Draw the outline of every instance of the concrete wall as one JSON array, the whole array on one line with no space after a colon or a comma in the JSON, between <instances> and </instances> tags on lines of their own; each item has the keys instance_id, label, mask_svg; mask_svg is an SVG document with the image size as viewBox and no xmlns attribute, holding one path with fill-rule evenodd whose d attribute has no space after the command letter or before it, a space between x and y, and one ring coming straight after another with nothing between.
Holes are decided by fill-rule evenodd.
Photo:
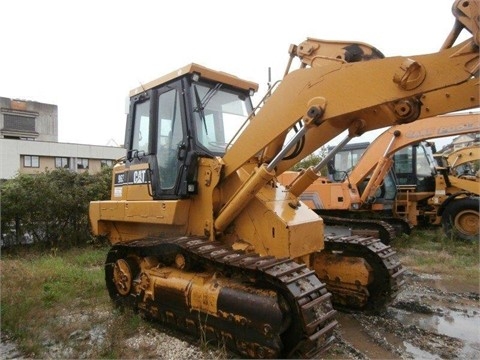
<instances>
[{"instance_id":1,"label":"concrete wall","mask_svg":"<svg viewBox=\"0 0 480 360\"><path fill-rule=\"evenodd\" d=\"M58 109L57 105L47 104L33 101L13 99L2 97L0 97L0 138L14 136L16 135L6 129L4 119L6 115L12 115L35 119L35 129L33 133L19 133L18 136L23 137L31 137L39 141L49 141L58 142Z\"/></svg>"}]
</instances>

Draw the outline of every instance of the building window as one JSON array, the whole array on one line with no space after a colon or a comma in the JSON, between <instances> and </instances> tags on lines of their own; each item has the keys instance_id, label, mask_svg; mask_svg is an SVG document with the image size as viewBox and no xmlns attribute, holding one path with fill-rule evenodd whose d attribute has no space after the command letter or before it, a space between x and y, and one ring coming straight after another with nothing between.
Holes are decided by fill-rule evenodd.
<instances>
[{"instance_id":1,"label":"building window","mask_svg":"<svg viewBox=\"0 0 480 360\"><path fill-rule=\"evenodd\" d=\"M77 160L77 169L88 169L89 167L89 160L84 158L80 158L78 159Z\"/></svg>"},{"instance_id":2,"label":"building window","mask_svg":"<svg viewBox=\"0 0 480 360\"><path fill-rule=\"evenodd\" d=\"M24 155L24 161L23 163L24 167L40 168L39 167L39 156Z\"/></svg>"},{"instance_id":3,"label":"building window","mask_svg":"<svg viewBox=\"0 0 480 360\"><path fill-rule=\"evenodd\" d=\"M4 114L4 130L13 130L22 131L35 132L35 118L31 117L14 114Z\"/></svg>"},{"instance_id":4,"label":"building window","mask_svg":"<svg viewBox=\"0 0 480 360\"><path fill-rule=\"evenodd\" d=\"M55 157L55 167L58 168L69 168L69 159L66 157Z\"/></svg>"},{"instance_id":5,"label":"building window","mask_svg":"<svg viewBox=\"0 0 480 360\"><path fill-rule=\"evenodd\" d=\"M101 165L102 169L104 167L112 167L113 165L113 161L111 160L103 159L105 160L101 160Z\"/></svg>"}]
</instances>

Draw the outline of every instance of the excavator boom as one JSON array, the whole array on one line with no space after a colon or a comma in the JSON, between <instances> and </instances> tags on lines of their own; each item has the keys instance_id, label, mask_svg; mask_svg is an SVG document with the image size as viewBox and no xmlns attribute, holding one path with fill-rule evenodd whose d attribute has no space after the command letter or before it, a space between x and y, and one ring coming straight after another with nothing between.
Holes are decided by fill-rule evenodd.
<instances>
[{"instance_id":1,"label":"excavator boom","mask_svg":"<svg viewBox=\"0 0 480 360\"><path fill-rule=\"evenodd\" d=\"M298 122L302 120L309 129L304 137L302 149L279 163L276 170L277 175L291 168L294 164L307 156L357 122L362 122L363 132L398 124L405 123L453 111L475 108L479 106L478 79L474 77L479 58L476 46L469 40L457 46L434 54L406 58L396 57L348 64L336 63L318 68L309 68L293 71L286 76L276 90L274 96L270 97L263 107L261 112L254 117L249 125L225 155L225 176L227 177L270 144ZM323 114L312 120L309 115L311 111ZM447 73L437 74L439 68L452 69ZM267 163L272 160L271 156L260 159ZM463 52L466 47L472 48L470 52ZM275 128L270 125L272 120L276 123ZM414 81L408 77L416 79L415 84L410 84ZM366 92L365 84L369 84Z\"/></svg>"},{"instance_id":2,"label":"excavator boom","mask_svg":"<svg viewBox=\"0 0 480 360\"><path fill-rule=\"evenodd\" d=\"M440 138L473 133L480 131L480 113L460 113L443 115L404 125L392 126L376 138L365 151L364 155L349 175L349 181L357 186L364 181L366 177L372 174L380 159L385 158L391 158L393 154L401 149L413 144L426 140ZM393 143L388 146L389 142ZM382 157L378 156L381 153Z\"/></svg>"}]
</instances>

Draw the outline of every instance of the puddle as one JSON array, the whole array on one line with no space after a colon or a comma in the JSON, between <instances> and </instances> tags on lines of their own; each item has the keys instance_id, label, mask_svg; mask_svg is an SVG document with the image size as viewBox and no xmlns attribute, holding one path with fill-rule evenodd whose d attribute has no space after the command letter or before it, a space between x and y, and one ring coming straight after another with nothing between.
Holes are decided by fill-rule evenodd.
<instances>
[{"instance_id":1,"label":"puddle","mask_svg":"<svg viewBox=\"0 0 480 360\"><path fill-rule=\"evenodd\" d=\"M413 313L399 309L391 309L392 315L405 326L409 326L413 325L430 332L439 334L462 340L464 344L463 348L459 350L458 356L461 358L478 358L480 347L480 315L477 309L468 309L466 308L458 311L454 310L446 310L441 314L427 314ZM420 358L435 358L430 354L413 346L412 344L405 342L405 346L407 351ZM425 354L419 354L420 350Z\"/></svg>"},{"instance_id":2,"label":"puddle","mask_svg":"<svg viewBox=\"0 0 480 360\"><path fill-rule=\"evenodd\" d=\"M439 357L421 349L405 341L404 343L405 351L412 355L413 355L414 359L439 359Z\"/></svg>"},{"instance_id":3,"label":"puddle","mask_svg":"<svg viewBox=\"0 0 480 360\"><path fill-rule=\"evenodd\" d=\"M339 330L343 337L343 338L347 339L351 346L352 346L370 359L391 359L400 358L393 347L385 346L385 344L380 344L373 338L371 333L366 332L363 326L359 322L359 321L352 316L344 313L338 313L336 318L339 323ZM397 344L401 343L401 339L396 339L392 334L388 334L384 332L382 336L389 337L389 342L396 342Z\"/></svg>"}]
</instances>

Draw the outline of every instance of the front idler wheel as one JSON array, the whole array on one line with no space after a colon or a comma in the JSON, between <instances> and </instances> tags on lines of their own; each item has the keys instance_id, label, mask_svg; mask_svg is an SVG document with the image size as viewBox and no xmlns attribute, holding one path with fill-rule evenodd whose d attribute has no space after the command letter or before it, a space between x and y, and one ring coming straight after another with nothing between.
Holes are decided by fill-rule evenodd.
<instances>
[{"instance_id":1,"label":"front idler wheel","mask_svg":"<svg viewBox=\"0 0 480 360\"><path fill-rule=\"evenodd\" d=\"M129 294L132 288L133 275L131 267L125 259L120 259L115 262L113 273L113 281L115 286L117 290L120 295L125 296Z\"/></svg>"},{"instance_id":2,"label":"front idler wheel","mask_svg":"<svg viewBox=\"0 0 480 360\"><path fill-rule=\"evenodd\" d=\"M133 284L139 273L139 267L134 258L131 258L120 252L113 250L111 250L108 255L105 265L105 278L106 284L110 297L117 306L124 307L133 307L135 295L133 292L134 289Z\"/></svg>"}]
</instances>

